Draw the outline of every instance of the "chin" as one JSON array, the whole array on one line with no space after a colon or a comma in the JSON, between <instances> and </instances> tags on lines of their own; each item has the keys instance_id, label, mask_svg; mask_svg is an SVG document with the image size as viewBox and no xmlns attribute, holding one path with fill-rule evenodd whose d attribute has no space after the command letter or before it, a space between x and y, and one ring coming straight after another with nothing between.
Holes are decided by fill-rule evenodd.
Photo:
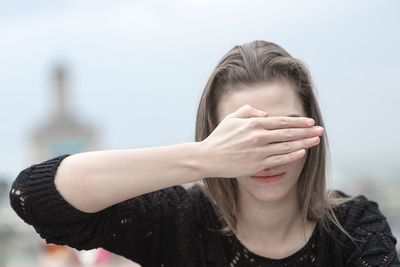
<instances>
[{"instance_id":1,"label":"chin","mask_svg":"<svg viewBox=\"0 0 400 267\"><path fill-rule=\"evenodd\" d=\"M297 177L284 176L281 180L268 184L260 184L256 182L250 177L241 177L237 178L238 181L239 193L242 197L248 199L252 199L252 201L256 201L266 203L276 203L280 202L286 198L291 197L296 194L297 182Z\"/></svg>"}]
</instances>

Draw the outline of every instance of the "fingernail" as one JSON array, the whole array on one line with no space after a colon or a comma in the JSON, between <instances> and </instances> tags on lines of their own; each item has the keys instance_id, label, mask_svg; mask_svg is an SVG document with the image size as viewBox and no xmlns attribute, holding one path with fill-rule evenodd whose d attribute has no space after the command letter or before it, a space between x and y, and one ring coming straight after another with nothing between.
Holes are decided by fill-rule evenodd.
<instances>
[{"instance_id":1,"label":"fingernail","mask_svg":"<svg viewBox=\"0 0 400 267\"><path fill-rule=\"evenodd\" d=\"M301 157L305 155L306 150L304 149L302 149L298 151L297 152L296 154Z\"/></svg>"},{"instance_id":2,"label":"fingernail","mask_svg":"<svg viewBox=\"0 0 400 267\"><path fill-rule=\"evenodd\" d=\"M314 125L315 121L312 119L308 119L307 121L307 125L311 126Z\"/></svg>"},{"instance_id":3,"label":"fingernail","mask_svg":"<svg viewBox=\"0 0 400 267\"><path fill-rule=\"evenodd\" d=\"M313 138L312 139L313 144L314 142L318 142L319 144L320 140L320 136L319 138L318 136Z\"/></svg>"},{"instance_id":4,"label":"fingernail","mask_svg":"<svg viewBox=\"0 0 400 267\"><path fill-rule=\"evenodd\" d=\"M318 133L323 133L324 129L323 127L317 126L315 127L317 128L315 128Z\"/></svg>"}]
</instances>

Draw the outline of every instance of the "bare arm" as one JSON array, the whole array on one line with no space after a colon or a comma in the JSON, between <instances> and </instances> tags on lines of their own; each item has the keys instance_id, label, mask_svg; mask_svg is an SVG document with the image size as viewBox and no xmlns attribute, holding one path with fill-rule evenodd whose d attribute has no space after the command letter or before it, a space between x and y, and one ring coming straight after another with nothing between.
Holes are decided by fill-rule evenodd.
<instances>
[{"instance_id":1,"label":"bare arm","mask_svg":"<svg viewBox=\"0 0 400 267\"><path fill-rule=\"evenodd\" d=\"M253 174L265 169L293 161L304 156L305 149L319 144L319 137L323 133L322 129L314 128L313 124L307 124L307 118L298 118L278 117L264 118L265 114L261 114L249 105L245 105L233 113L229 114L206 139L201 142L192 142L167 146L122 150L107 150L81 153L69 156L63 160L57 170L55 181L56 186L61 195L73 206L82 211L90 213L96 212L118 203L137 196L176 185L192 182L208 177L222 177L231 178Z\"/></svg>"},{"instance_id":2,"label":"bare arm","mask_svg":"<svg viewBox=\"0 0 400 267\"><path fill-rule=\"evenodd\" d=\"M137 196L172 186L196 181L203 178L200 166L199 143L190 142L175 145L122 150L106 150L80 153L69 156L64 159L57 170L55 181L56 186L61 195L72 205L79 210L90 213L99 211L112 205Z\"/></svg>"},{"instance_id":3,"label":"bare arm","mask_svg":"<svg viewBox=\"0 0 400 267\"><path fill-rule=\"evenodd\" d=\"M80 153L68 156L63 155L29 167L20 172L13 184L10 194L10 204L19 216L27 223L33 226L48 243L70 246L81 250L102 247L117 254L136 260L144 266L155 266L161 249L176 241L175 237L185 220L193 220L190 209L181 209L181 203L189 204L192 199L192 195L180 186L172 186L195 181L207 177L223 177L230 178L255 174L262 170L290 162L304 155L304 150L318 144L318 137L323 133L307 122L308 118L267 117L263 114L257 114L256 110L247 105L225 117L208 137L200 142L192 142L168 146L118 150L108 150ZM185 223L186 229L182 233L190 231L191 223Z\"/></svg>"}]
</instances>

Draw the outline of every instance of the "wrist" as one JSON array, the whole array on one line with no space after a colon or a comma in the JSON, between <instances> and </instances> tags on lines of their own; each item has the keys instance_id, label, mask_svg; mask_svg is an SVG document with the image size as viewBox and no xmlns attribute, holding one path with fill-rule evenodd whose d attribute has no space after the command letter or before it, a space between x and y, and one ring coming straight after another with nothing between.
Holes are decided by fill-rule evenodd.
<instances>
[{"instance_id":1,"label":"wrist","mask_svg":"<svg viewBox=\"0 0 400 267\"><path fill-rule=\"evenodd\" d=\"M190 151L192 152L188 158L187 165L191 170L192 171L196 181L200 180L204 178L209 177L207 161L207 154L203 142L191 142L187 144L189 144L191 148Z\"/></svg>"}]
</instances>

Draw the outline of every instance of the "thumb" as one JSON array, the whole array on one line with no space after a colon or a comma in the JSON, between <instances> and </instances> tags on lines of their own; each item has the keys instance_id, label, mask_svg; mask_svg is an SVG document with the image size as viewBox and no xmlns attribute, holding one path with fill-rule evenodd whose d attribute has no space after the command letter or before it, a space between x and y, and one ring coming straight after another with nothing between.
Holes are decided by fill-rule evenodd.
<instances>
[{"instance_id":1,"label":"thumb","mask_svg":"<svg viewBox=\"0 0 400 267\"><path fill-rule=\"evenodd\" d=\"M235 118L242 118L259 117L263 117L267 115L267 113L259 109L255 108L248 104L244 105L232 113L226 116L226 117Z\"/></svg>"}]
</instances>

